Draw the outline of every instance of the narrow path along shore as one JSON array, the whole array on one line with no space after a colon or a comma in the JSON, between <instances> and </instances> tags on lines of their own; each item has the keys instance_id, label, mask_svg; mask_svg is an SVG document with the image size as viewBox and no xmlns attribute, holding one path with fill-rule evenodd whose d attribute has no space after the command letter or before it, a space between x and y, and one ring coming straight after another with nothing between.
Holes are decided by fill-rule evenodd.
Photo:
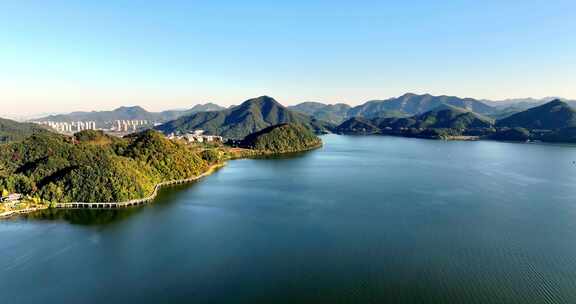
<instances>
[{"instance_id":1,"label":"narrow path along shore","mask_svg":"<svg viewBox=\"0 0 576 304\"><path fill-rule=\"evenodd\" d=\"M191 183L211 174L216 170L226 165L225 161L212 165L204 172L201 174L190 178L161 182L155 185L153 191L149 196L142 198L119 202L76 202L54 203L16 210L12 210L0 213L0 219L8 218L10 217L47 209L116 209L137 206L147 204L155 199L160 189L165 186ZM319 144L311 146L305 149L297 150L274 151L254 150L249 150L241 149L234 158L233 156L226 159L229 160L277 155L304 152L320 148L324 145L320 142Z\"/></svg>"},{"instance_id":2,"label":"narrow path along shore","mask_svg":"<svg viewBox=\"0 0 576 304\"><path fill-rule=\"evenodd\" d=\"M59 209L100 209L123 208L145 204L151 201L155 198L162 187L173 185L190 183L196 181L213 173L217 169L222 167L226 164L225 162L210 166L207 171L197 176L185 179L173 180L157 183L152 194L144 198L136 199L120 202L80 202L58 203L54 204L54 208Z\"/></svg>"},{"instance_id":3,"label":"narrow path along shore","mask_svg":"<svg viewBox=\"0 0 576 304\"><path fill-rule=\"evenodd\" d=\"M211 174L220 168L226 165L226 162L211 165L207 171L199 175L185 179L173 180L157 183L152 194L144 198L136 199L120 202L80 202L58 203L53 204L53 208L60 209L112 209L123 208L141 205L148 203L155 199L160 189L165 186L190 183L198 180ZM6 218L22 214L29 213L50 208L47 206L43 208L29 208L18 210L14 210L0 213L0 218Z\"/></svg>"}]
</instances>

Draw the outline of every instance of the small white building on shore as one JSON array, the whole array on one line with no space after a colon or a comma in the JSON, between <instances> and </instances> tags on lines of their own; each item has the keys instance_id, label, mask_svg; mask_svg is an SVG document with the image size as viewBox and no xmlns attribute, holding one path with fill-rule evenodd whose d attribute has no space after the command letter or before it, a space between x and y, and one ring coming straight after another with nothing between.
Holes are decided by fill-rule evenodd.
<instances>
[{"instance_id":1,"label":"small white building on shore","mask_svg":"<svg viewBox=\"0 0 576 304\"><path fill-rule=\"evenodd\" d=\"M169 140L170 139L177 139L184 140L190 143L196 142L200 143L207 142L207 143L214 142L223 142L223 137L214 135L204 135L204 130L195 130L190 132L189 132L182 135L178 135L172 134L168 135Z\"/></svg>"},{"instance_id":2,"label":"small white building on shore","mask_svg":"<svg viewBox=\"0 0 576 304\"><path fill-rule=\"evenodd\" d=\"M13 194L9 194L0 198L0 202L7 203L16 203L20 201L22 199L23 195L18 193L11 193Z\"/></svg>"}]
</instances>

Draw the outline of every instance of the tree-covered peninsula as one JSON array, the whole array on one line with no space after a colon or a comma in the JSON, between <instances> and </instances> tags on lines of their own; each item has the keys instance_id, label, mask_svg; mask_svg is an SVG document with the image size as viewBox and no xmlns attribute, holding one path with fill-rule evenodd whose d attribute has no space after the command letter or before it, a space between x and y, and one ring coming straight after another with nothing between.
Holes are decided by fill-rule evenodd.
<instances>
[{"instance_id":1,"label":"tree-covered peninsula","mask_svg":"<svg viewBox=\"0 0 576 304\"><path fill-rule=\"evenodd\" d=\"M106 202L123 201L147 196L152 193L156 184L166 181L193 177L205 172L211 164L220 161L212 157L206 160L206 153L182 143L166 139L161 133L149 130L124 138L112 137L98 131L83 131L72 137L55 134L50 132L34 134L22 141L6 144L0 150L0 189L12 193L21 193L40 200L55 202Z\"/></svg>"},{"instance_id":2,"label":"tree-covered peninsula","mask_svg":"<svg viewBox=\"0 0 576 304\"><path fill-rule=\"evenodd\" d=\"M169 139L158 131L148 130L121 138L107 135L101 131L88 130L77 133L73 136L60 135L49 131L34 133L22 140L1 145L0 154L0 191L4 194L12 193L22 195L36 207L45 208L50 203L85 202L123 202L147 197L154 193L157 185L172 181L188 180L203 175L213 167L218 166L227 159L260 155L302 151L321 146L321 140L305 126L296 124L282 124L267 128L249 135L238 145L242 148L234 148L220 144L209 144L191 143L177 139Z\"/></svg>"},{"instance_id":3,"label":"tree-covered peninsula","mask_svg":"<svg viewBox=\"0 0 576 304\"><path fill-rule=\"evenodd\" d=\"M247 136L241 141L240 146L249 149L265 154L271 154L297 152L309 150L322 146L322 142L320 138L314 134L311 130L304 126L299 124L289 124L281 124L269 127L257 132L251 134Z\"/></svg>"}]
</instances>

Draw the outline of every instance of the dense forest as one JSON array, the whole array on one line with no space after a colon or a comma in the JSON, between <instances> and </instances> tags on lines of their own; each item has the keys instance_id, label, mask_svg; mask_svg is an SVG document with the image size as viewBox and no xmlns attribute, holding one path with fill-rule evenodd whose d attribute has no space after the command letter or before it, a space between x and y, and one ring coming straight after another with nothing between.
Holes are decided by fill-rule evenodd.
<instances>
[{"instance_id":1,"label":"dense forest","mask_svg":"<svg viewBox=\"0 0 576 304\"><path fill-rule=\"evenodd\" d=\"M111 137L99 131L83 131L72 137L46 132L34 134L21 141L2 145L0 152L0 188L10 192L23 193L39 199L55 202L81 201L86 202L101 202L122 201L146 196L150 194L157 183L168 180L189 178L205 172L210 164L219 161L217 153L209 153L192 148L183 143L168 140L159 132L149 130L124 138Z\"/></svg>"},{"instance_id":2,"label":"dense forest","mask_svg":"<svg viewBox=\"0 0 576 304\"><path fill-rule=\"evenodd\" d=\"M303 151L318 147L322 145L321 139L303 125L295 124L280 124L262 130L249 135L240 143L242 147L268 153L281 153Z\"/></svg>"}]
</instances>

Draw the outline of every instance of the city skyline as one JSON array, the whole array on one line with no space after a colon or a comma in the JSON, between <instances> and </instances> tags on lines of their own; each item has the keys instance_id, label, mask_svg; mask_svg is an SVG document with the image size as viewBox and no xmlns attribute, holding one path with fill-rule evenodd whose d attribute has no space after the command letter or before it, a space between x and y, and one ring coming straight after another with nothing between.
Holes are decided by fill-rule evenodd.
<instances>
[{"instance_id":1,"label":"city skyline","mask_svg":"<svg viewBox=\"0 0 576 304\"><path fill-rule=\"evenodd\" d=\"M227 106L261 95L270 95L286 106L306 101L357 105L371 99L385 99L409 92L497 100L515 98L557 96L576 100L575 60L576 44L572 36L576 29L576 23L570 15L576 8L576 3L569 1L506 1L486 1L479 3L468 1L418 1L408 4L366 1L354 4L338 1L293 1L288 4L269 3L263 1L203 3L175 1L144 5L135 1L101 1L97 3L85 1L33 1L4 4L0 14L0 31L4 45L0 52L0 88L4 116L22 116L41 113L65 113L75 111L109 110L122 106L138 105L152 112L189 107L195 104L211 102Z\"/></svg>"}]
</instances>

